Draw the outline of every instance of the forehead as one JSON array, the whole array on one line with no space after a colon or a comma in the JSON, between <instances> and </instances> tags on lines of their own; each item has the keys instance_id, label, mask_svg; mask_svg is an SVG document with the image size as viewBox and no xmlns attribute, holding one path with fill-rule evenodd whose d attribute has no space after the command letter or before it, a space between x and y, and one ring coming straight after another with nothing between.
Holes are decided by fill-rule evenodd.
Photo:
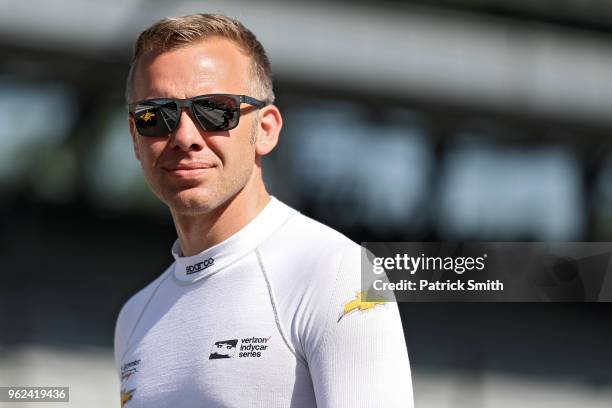
<instances>
[{"instance_id":1,"label":"forehead","mask_svg":"<svg viewBox=\"0 0 612 408\"><path fill-rule=\"evenodd\" d=\"M183 47L163 52L153 52L142 56L138 61L134 74L132 99L137 100L162 97L186 98L208 93L225 93L246 94L251 76L251 59L232 41L224 38L214 37Z\"/></svg>"}]
</instances>

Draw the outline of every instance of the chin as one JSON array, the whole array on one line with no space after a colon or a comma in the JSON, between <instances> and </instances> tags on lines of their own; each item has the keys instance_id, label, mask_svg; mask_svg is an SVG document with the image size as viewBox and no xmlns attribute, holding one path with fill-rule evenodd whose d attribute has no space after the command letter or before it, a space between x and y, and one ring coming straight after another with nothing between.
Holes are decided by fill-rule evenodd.
<instances>
[{"instance_id":1,"label":"chin","mask_svg":"<svg viewBox=\"0 0 612 408\"><path fill-rule=\"evenodd\" d=\"M185 198L181 197L175 197L167 202L168 205L173 212L181 214L190 215L206 214L211 212L217 207L210 198L194 197Z\"/></svg>"},{"instance_id":2,"label":"chin","mask_svg":"<svg viewBox=\"0 0 612 408\"><path fill-rule=\"evenodd\" d=\"M166 195L164 201L170 208L172 212L179 214L190 215L198 215L210 213L216 209L224 203L224 201L210 191L201 189L187 189L174 194Z\"/></svg>"},{"instance_id":3,"label":"chin","mask_svg":"<svg viewBox=\"0 0 612 408\"><path fill-rule=\"evenodd\" d=\"M172 186L166 185L166 188L160 188L157 195L170 209L174 214L195 215L202 215L209 214L227 204L244 189L248 181L248 176L243 182L227 183L215 182L217 183L193 183L196 185L182 186L180 187L176 185Z\"/></svg>"}]
</instances>

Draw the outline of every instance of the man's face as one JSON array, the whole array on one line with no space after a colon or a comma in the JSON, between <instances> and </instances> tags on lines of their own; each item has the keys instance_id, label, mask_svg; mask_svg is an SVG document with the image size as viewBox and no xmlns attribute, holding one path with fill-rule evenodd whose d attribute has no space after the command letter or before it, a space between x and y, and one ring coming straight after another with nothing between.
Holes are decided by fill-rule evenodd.
<instances>
[{"instance_id":1,"label":"man's face","mask_svg":"<svg viewBox=\"0 0 612 408\"><path fill-rule=\"evenodd\" d=\"M140 162L145 179L155 194L175 212L186 214L198 214L207 213L219 207L242 189L252 175L255 164L255 147L252 142L252 133L256 131L255 122L258 111L246 110L247 104L243 108L238 126L232 130L210 132L202 130L191 116L191 111L184 109L181 113L179 125L169 137L144 137L139 135L131 117L129 121L136 156ZM251 81L250 72L250 61L233 42L220 38L212 38L187 47L142 57L139 61L134 77L132 101L164 97L177 98L187 98L210 93L250 94L247 84Z\"/></svg>"}]
</instances>

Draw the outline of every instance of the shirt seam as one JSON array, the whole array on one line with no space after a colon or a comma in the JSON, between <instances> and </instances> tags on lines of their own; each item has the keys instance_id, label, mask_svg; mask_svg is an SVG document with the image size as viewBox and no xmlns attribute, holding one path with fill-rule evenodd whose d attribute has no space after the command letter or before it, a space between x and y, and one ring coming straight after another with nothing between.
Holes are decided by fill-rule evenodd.
<instances>
[{"instance_id":1,"label":"shirt seam","mask_svg":"<svg viewBox=\"0 0 612 408\"><path fill-rule=\"evenodd\" d=\"M330 331L330 326L335 319L330 319L329 315L335 300L336 296L340 289L339 286L340 286L339 282L343 269L346 258L346 254L350 251L350 247L344 250L336 275L334 286L327 308L324 314L326 318L326 322L321 335L320 347L324 347L325 343L326 345L328 335Z\"/></svg>"},{"instance_id":2,"label":"shirt seam","mask_svg":"<svg viewBox=\"0 0 612 408\"><path fill-rule=\"evenodd\" d=\"M126 348L121 358L121 362L130 350L131 350L130 345L131 340L135 333L136 329L142 318L144 314L151 302L151 301L163 283L169 276L172 272L172 268L169 268L168 273L163 279L161 279L159 283L152 292L142 309L142 310L134 325L130 334L126 342Z\"/></svg>"},{"instance_id":3,"label":"shirt seam","mask_svg":"<svg viewBox=\"0 0 612 408\"><path fill-rule=\"evenodd\" d=\"M295 357L297 361L305 366L307 366L306 362L296 351L291 345L283 328L275 298L270 281L263 262L262 256L258 248L255 251L261 271L265 281L274 315L275 322L278 330L284 343L288 349Z\"/></svg>"}]
</instances>

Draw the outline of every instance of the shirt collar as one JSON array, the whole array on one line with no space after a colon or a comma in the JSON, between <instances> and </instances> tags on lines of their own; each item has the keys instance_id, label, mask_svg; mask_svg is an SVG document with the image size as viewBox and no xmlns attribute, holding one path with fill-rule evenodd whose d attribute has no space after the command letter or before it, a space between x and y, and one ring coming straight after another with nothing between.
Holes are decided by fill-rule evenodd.
<instances>
[{"instance_id":1,"label":"shirt collar","mask_svg":"<svg viewBox=\"0 0 612 408\"><path fill-rule=\"evenodd\" d=\"M270 201L253 220L240 230L222 242L199 253L188 257L182 256L178 238L174 243L171 251L175 260L174 269L174 275L177 280L183 283L192 283L213 274L235 262L254 249L297 212L272 196Z\"/></svg>"}]
</instances>

